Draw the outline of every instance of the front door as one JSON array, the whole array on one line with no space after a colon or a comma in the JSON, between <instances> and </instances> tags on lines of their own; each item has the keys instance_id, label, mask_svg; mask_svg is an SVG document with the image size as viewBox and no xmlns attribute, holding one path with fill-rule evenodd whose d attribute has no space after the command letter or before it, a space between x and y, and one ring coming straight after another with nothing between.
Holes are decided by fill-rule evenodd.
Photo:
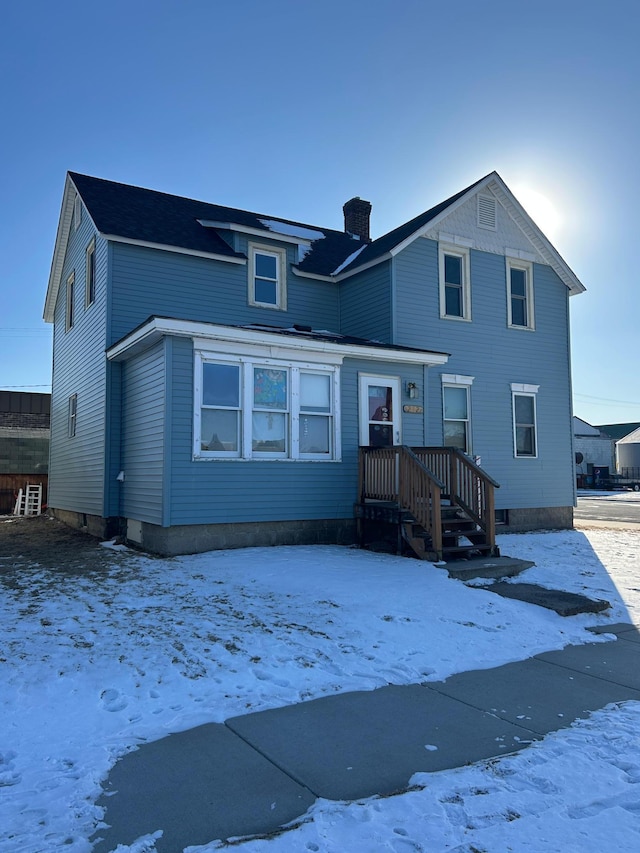
<instances>
[{"instance_id":1,"label":"front door","mask_svg":"<svg viewBox=\"0 0 640 853\"><path fill-rule=\"evenodd\" d=\"M401 444L400 379L391 377L367 375L361 375L359 400L360 412L360 446L383 447Z\"/></svg>"}]
</instances>

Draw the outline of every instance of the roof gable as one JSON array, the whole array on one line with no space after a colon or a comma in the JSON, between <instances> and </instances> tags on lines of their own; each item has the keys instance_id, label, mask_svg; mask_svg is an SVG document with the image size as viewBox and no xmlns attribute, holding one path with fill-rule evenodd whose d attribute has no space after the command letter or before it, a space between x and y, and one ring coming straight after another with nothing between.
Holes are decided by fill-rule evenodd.
<instances>
[{"instance_id":1,"label":"roof gable","mask_svg":"<svg viewBox=\"0 0 640 853\"><path fill-rule=\"evenodd\" d=\"M531 250L532 258L552 267L573 295L582 292L585 288L557 251L515 198L499 175L495 171L438 205L374 241L340 273L340 278L353 273L364 267L394 256L420 237L430 237L435 240L446 238L440 231L440 226L445 226L459 209L480 194L494 198L518 232L526 241ZM510 248L520 252L520 248L504 245L499 253L508 254ZM487 246L476 246L481 249L490 250Z\"/></svg>"}]
</instances>

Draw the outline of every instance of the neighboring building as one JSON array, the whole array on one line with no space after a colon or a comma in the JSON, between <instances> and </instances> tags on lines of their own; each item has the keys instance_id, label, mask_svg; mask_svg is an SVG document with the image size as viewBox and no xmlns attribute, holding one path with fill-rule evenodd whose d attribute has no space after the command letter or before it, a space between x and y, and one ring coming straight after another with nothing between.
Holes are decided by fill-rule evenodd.
<instances>
[{"instance_id":1,"label":"neighboring building","mask_svg":"<svg viewBox=\"0 0 640 853\"><path fill-rule=\"evenodd\" d=\"M626 476L637 478L640 476L640 424L638 427L622 437L616 443L616 450L617 468L618 472Z\"/></svg>"},{"instance_id":2,"label":"neighboring building","mask_svg":"<svg viewBox=\"0 0 640 853\"><path fill-rule=\"evenodd\" d=\"M335 231L71 173L67 176L44 314L54 325L54 354L50 504L57 516L101 534L119 526L130 540L167 554L246 544L353 541L362 446L456 447L481 460L482 469L499 483L494 506L510 530L571 526L575 493L570 391L569 296L585 289L495 172L376 240L369 239L370 203L354 198L344 206L345 230Z\"/></svg>"},{"instance_id":3,"label":"neighboring building","mask_svg":"<svg viewBox=\"0 0 640 853\"><path fill-rule=\"evenodd\" d=\"M15 502L15 496L20 488L24 489L27 483L43 485L46 501L46 494L50 431L50 412L51 394L46 394L0 390L0 515L12 512Z\"/></svg>"},{"instance_id":4,"label":"neighboring building","mask_svg":"<svg viewBox=\"0 0 640 853\"><path fill-rule=\"evenodd\" d=\"M600 467L606 467L611 473L615 472L615 447L610 435L605 432L602 428L593 426L574 415L573 419L574 433L574 446L576 454L576 466L577 474L582 476L584 484L586 484L586 477L593 475L593 466ZM580 461L578 454L583 457Z\"/></svg>"}]
</instances>

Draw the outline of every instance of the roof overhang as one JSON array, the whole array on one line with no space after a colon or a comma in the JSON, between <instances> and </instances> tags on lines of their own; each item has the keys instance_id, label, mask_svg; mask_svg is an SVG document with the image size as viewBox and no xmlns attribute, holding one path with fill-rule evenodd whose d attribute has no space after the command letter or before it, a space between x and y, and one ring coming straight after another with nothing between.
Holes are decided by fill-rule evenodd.
<instances>
[{"instance_id":1,"label":"roof overhang","mask_svg":"<svg viewBox=\"0 0 640 853\"><path fill-rule=\"evenodd\" d=\"M319 353L325 355L328 361L337 362L346 357L356 357L360 359L393 362L397 364L417 364L425 366L439 366L447 363L449 357L447 353L408 349L399 349L371 344L340 343L338 338L335 342L301 335L285 335L274 332L191 321L153 317L106 350L109 361L124 361L154 345L166 336L189 338L199 342L219 343L223 351L228 351L228 345L253 347L262 346L272 358L291 356L293 352L299 357L307 353Z\"/></svg>"},{"instance_id":2,"label":"roof overhang","mask_svg":"<svg viewBox=\"0 0 640 853\"><path fill-rule=\"evenodd\" d=\"M67 244L72 222L74 201L77 191L69 175L66 178L60 215L46 296L43 317L46 322L53 323L55 308L64 262Z\"/></svg>"}]
</instances>

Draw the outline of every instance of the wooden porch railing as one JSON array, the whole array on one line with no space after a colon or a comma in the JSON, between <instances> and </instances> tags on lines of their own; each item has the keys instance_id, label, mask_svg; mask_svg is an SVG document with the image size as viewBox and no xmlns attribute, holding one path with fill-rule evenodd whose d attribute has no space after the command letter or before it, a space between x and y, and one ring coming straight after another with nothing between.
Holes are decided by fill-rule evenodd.
<instances>
[{"instance_id":1,"label":"wooden porch railing","mask_svg":"<svg viewBox=\"0 0 640 853\"><path fill-rule=\"evenodd\" d=\"M458 448L393 446L381 448L360 447L360 501L370 500L391 501L410 511L416 520L431 535L434 552L442 552L442 524L441 513L442 499L448 500L451 505L458 506L484 531L487 544L495 547L495 508L494 489L500 485Z\"/></svg>"}]
</instances>

